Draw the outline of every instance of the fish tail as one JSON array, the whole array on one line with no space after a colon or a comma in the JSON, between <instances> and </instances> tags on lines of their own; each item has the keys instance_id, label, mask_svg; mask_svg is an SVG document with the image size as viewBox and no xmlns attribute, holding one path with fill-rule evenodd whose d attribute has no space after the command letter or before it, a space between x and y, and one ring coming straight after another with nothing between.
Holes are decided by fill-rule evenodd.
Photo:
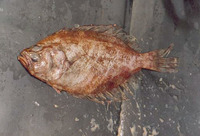
<instances>
[{"instance_id":1,"label":"fish tail","mask_svg":"<svg viewBox=\"0 0 200 136\"><path fill-rule=\"evenodd\" d=\"M153 51L146 53L143 54L143 65L142 69L143 68L155 71L162 72L166 72L173 73L179 71L177 70L178 62L178 58L174 57L167 58L168 55L172 49L174 45L172 44L166 49L162 49Z\"/></svg>"}]
</instances>

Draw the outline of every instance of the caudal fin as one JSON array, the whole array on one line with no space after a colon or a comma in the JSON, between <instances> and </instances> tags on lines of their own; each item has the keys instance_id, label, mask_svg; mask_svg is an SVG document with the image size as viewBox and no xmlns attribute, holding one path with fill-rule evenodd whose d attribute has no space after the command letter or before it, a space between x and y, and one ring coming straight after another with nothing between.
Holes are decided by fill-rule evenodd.
<instances>
[{"instance_id":1,"label":"caudal fin","mask_svg":"<svg viewBox=\"0 0 200 136\"><path fill-rule=\"evenodd\" d=\"M146 64L143 68L152 70L160 72L166 72L173 73L179 71L177 70L178 62L178 58L175 57L167 58L168 55L172 49L174 45L172 44L166 49L162 49L153 51L146 53L144 53L144 59L146 59L146 63L143 64Z\"/></svg>"}]
</instances>

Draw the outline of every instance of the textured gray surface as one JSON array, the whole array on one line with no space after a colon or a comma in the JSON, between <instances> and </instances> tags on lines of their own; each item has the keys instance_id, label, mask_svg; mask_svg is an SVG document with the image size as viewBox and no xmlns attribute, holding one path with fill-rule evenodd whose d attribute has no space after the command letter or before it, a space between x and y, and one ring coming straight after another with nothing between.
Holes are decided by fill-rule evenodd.
<instances>
[{"instance_id":1,"label":"textured gray surface","mask_svg":"<svg viewBox=\"0 0 200 136\"><path fill-rule=\"evenodd\" d=\"M166 11L166 6L171 6L171 10L173 10L173 5L163 5L162 1L158 0L151 1L141 0L135 0L133 3L132 14L131 31L130 29L131 34L135 35L144 51L154 50L160 48L167 48L171 42L175 44L174 50L171 52L170 56L175 56L180 57L179 72L174 74L170 74L151 72L143 70L140 81L138 87L135 91L135 95L132 101L124 102L122 105L121 119L122 131L121 130L122 135L141 135L145 136L150 135L171 136L196 136L200 135L200 103L199 99L200 95L199 83L200 77L199 71L200 57L200 52L199 35L200 37L199 27L200 19L198 14L200 10L186 10L190 7L198 5L190 5L186 2L185 9L183 7L181 11ZM185 13L185 19L175 25L173 14L180 14L178 12ZM167 13L171 12L172 14L167 14Z\"/></svg>"},{"instance_id":2,"label":"textured gray surface","mask_svg":"<svg viewBox=\"0 0 200 136\"><path fill-rule=\"evenodd\" d=\"M199 99L200 95L199 85L200 75L200 64L199 19L198 12L191 12L192 6L189 7L185 6L182 0L178 2L170 2L175 5L173 10L171 5L162 5L167 1L155 0L148 1L144 0L134 0L132 11L130 9L131 1L126 2L119 0L70 0L66 1L62 0L0 0L0 136L59 136L89 136L93 135L98 136L104 135L137 136L196 136L200 135L200 103ZM152 72L143 70L140 74L140 80L133 84L133 90L134 96L131 100L115 106L111 105L108 107L85 100L81 100L73 97L65 93L58 95L52 88L45 84L30 76L17 60L17 56L21 50L34 44L39 40L56 31L64 27L71 27L75 24L112 24L114 23L124 27L128 32L130 26L130 33L136 36L143 50L143 52L160 48L166 48L170 43L174 43L175 47L170 56L176 56L180 58L180 63L179 72L175 74L168 74ZM181 21L177 22L173 15L175 14ZM185 0L187 4L192 2ZM129 13L132 12L132 18Z\"/></svg>"},{"instance_id":3,"label":"textured gray surface","mask_svg":"<svg viewBox=\"0 0 200 136\"><path fill-rule=\"evenodd\" d=\"M108 108L102 105L86 100L77 99L65 93L58 95L52 88L45 84L30 76L17 60L17 56L21 50L30 46L50 34L64 27L71 27L75 24L117 24L123 26L124 4L121 0L110 1L104 0L97 1L91 0L71 0L67 1L63 0L45 0L41 1L37 0L1 0L0 3L0 123L0 136L62 136L97 135L116 135L119 118L119 110L112 105Z\"/></svg>"}]
</instances>

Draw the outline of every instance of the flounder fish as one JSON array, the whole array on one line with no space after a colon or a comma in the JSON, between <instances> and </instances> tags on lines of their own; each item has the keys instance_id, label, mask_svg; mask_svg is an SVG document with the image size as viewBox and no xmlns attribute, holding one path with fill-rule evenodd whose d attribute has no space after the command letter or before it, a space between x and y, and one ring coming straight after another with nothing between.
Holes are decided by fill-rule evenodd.
<instances>
[{"instance_id":1,"label":"flounder fish","mask_svg":"<svg viewBox=\"0 0 200 136\"><path fill-rule=\"evenodd\" d=\"M142 69L147 69L160 72L176 72L177 70L178 58L173 57L169 58L165 57L170 53L172 46L171 44L167 49L163 49L142 53L133 48L138 46L136 39L132 36L128 35L119 27L115 25L89 25L87 26L79 26L69 29L65 28L45 38L29 48L23 50L18 57L18 59L31 75L53 87L58 93L65 91L74 96L81 98L87 98L93 101L104 104L104 102L116 101L126 99L124 95L126 91L131 90L120 88L125 85L130 77Z\"/></svg>"}]
</instances>

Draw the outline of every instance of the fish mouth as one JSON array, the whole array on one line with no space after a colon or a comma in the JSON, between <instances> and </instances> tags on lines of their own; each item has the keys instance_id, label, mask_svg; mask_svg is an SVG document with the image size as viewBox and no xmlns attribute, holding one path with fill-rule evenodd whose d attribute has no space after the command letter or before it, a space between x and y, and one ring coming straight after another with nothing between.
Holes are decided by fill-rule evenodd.
<instances>
[{"instance_id":1,"label":"fish mouth","mask_svg":"<svg viewBox=\"0 0 200 136\"><path fill-rule=\"evenodd\" d=\"M24 57L20 55L19 57L18 55L18 59L23 66L27 67L28 66L28 62L27 62L25 57L24 59Z\"/></svg>"},{"instance_id":2,"label":"fish mouth","mask_svg":"<svg viewBox=\"0 0 200 136\"><path fill-rule=\"evenodd\" d=\"M27 68L28 67L30 63L29 64L29 59L25 56L27 56L25 52L22 52L18 57L18 59L23 66Z\"/></svg>"}]
</instances>

